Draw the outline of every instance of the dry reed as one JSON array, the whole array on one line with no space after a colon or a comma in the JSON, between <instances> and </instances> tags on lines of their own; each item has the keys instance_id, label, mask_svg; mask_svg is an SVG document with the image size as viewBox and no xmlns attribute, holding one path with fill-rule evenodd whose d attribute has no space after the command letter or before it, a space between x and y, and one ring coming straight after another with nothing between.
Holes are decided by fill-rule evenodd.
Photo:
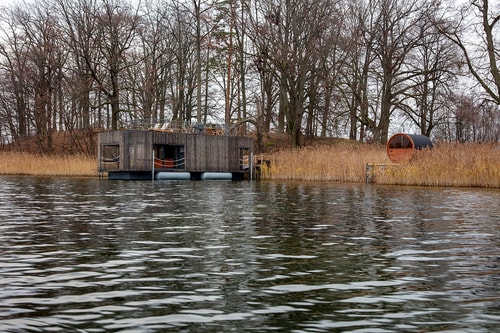
<instances>
[{"instance_id":1,"label":"dry reed","mask_svg":"<svg viewBox=\"0 0 500 333\"><path fill-rule=\"evenodd\" d=\"M96 158L82 155L67 155L63 156L47 155L39 155L23 153L9 152L0 152L0 174L5 175L21 175L44 176L59 176L82 177L91 177L97 175L97 165Z\"/></svg>"},{"instance_id":2,"label":"dry reed","mask_svg":"<svg viewBox=\"0 0 500 333\"><path fill-rule=\"evenodd\" d=\"M332 146L310 147L292 150L285 150L276 152L270 157L271 167L262 166L262 179L273 180L289 180L339 182L366 182L366 168L368 163L378 165L375 170L374 181L378 184L418 185L429 186L459 186L500 188L500 147L490 144L441 144L430 150L415 151L414 157L408 162L400 164L392 164L387 157L385 148L377 146L343 143Z\"/></svg>"},{"instance_id":3,"label":"dry reed","mask_svg":"<svg viewBox=\"0 0 500 333\"><path fill-rule=\"evenodd\" d=\"M388 162L384 148L378 146L347 143L341 143L331 146L307 147L298 149L278 151L272 154L270 168L264 167L262 171L262 178L272 180L291 180L314 181L337 182L362 182L366 179L366 163L384 163Z\"/></svg>"},{"instance_id":4,"label":"dry reed","mask_svg":"<svg viewBox=\"0 0 500 333\"><path fill-rule=\"evenodd\" d=\"M500 148L492 144L469 144L447 143L438 145L430 150L416 151L413 158L408 162L397 165L387 167L376 172L375 179L376 183L387 184L419 185L426 186L450 186L481 187L500 188Z\"/></svg>"}]
</instances>

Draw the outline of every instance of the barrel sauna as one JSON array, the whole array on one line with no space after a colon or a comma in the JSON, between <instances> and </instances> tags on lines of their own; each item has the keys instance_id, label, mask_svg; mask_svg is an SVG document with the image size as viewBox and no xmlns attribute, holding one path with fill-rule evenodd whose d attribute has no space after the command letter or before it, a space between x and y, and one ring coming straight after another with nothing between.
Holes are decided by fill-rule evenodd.
<instances>
[{"instance_id":1,"label":"barrel sauna","mask_svg":"<svg viewBox=\"0 0 500 333\"><path fill-rule=\"evenodd\" d=\"M397 133L392 136L388 141L386 148L389 159L394 163L399 163L407 161L411 159L414 154L416 150L427 148L431 148L434 146L428 136L402 133Z\"/></svg>"}]
</instances>

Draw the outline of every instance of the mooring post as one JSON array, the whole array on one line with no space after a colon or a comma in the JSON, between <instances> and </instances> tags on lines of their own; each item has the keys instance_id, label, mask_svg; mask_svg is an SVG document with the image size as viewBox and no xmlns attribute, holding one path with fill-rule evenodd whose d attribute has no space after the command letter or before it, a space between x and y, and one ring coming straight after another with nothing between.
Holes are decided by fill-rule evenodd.
<instances>
[{"instance_id":1,"label":"mooring post","mask_svg":"<svg viewBox=\"0 0 500 333\"><path fill-rule=\"evenodd\" d=\"M368 163L366 164L365 175L365 182L368 183L372 183L374 179L374 164L370 163Z\"/></svg>"},{"instance_id":2,"label":"mooring post","mask_svg":"<svg viewBox=\"0 0 500 333\"><path fill-rule=\"evenodd\" d=\"M251 152L250 157L249 165L250 171L250 181L254 180L253 179L253 163L254 157L253 152Z\"/></svg>"},{"instance_id":3,"label":"mooring post","mask_svg":"<svg viewBox=\"0 0 500 333\"><path fill-rule=\"evenodd\" d=\"M366 166L366 172L365 176L366 180L366 183L375 183L376 181L376 174L381 170L385 170L388 165L389 164L381 163L367 163Z\"/></svg>"},{"instance_id":4,"label":"mooring post","mask_svg":"<svg viewBox=\"0 0 500 333\"><path fill-rule=\"evenodd\" d=\"M154 184L155 172L154 174L155 164L154 166L155 158L155 152L153 148L152 155L152 181Z\"/></svg>"}]
</instances>

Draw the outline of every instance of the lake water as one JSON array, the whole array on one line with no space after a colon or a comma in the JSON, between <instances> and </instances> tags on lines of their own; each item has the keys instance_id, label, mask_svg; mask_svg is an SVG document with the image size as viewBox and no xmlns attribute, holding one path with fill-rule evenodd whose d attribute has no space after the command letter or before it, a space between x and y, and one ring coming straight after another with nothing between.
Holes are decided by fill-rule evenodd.
<instances>
[{"instance_id":1,"label":"lake water","mask_svg":"<svg viewBox=\"0 0 500 333\"><path fill-rule=\"evenodd\" d=\"M19 177L0 177L0 332L432 332L500 332L500 190L378 186L361 184L328 184L261 182L189 181L121 181Z\"/></svg>"}]
</instances>

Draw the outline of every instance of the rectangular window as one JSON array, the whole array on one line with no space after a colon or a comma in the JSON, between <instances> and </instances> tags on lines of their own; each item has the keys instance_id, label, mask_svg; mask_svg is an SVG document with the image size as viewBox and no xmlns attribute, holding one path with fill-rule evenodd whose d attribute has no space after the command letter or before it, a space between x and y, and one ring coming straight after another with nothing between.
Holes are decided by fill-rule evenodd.
<instances>
[{"instance_id":1,"label":"rectangular window","mask_svg":"<svg viewBox=\"0 0 500 333\"><path fill-rule=\"evenodd\" d=\"M120 146L116 144L110 145L101 145L100 167L101 171L115 170L119 170L120 154Z\"/></svg>"},{"instance_id":2,"label":"rectangular window","mask_svg":"<svg viewBox=\"0 0 500 333\"><path fill-rule=\"evenodd\" d=\"M154 145L153 147L155 155L155 168L162 169L185 169L185 159L184 146L180 145Z\"/></svg>"}]
</instances>

